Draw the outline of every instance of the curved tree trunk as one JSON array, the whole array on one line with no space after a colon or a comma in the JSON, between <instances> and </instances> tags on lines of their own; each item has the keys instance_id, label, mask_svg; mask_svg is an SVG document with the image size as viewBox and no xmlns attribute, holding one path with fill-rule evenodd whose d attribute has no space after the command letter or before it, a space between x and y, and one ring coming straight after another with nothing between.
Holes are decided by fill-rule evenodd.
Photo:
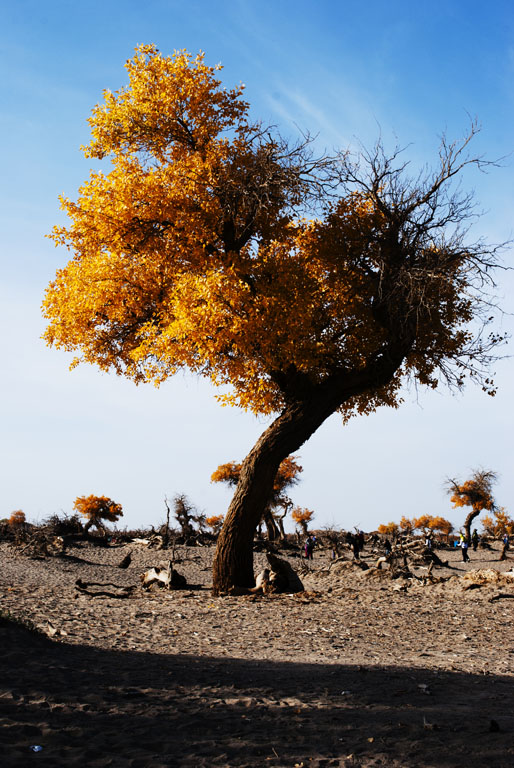
<instances>
[{"instance_id":1,"label":"curved tree trunk","mask_svg":"<svg viewBox=\"0 0 514 768\"><path fill-rule=\"evenodd\" d=\"M213 564L213 591L215 595L229 592L233 587L246 588L254 586L253 563L253 545L254 533L263 516L272 494L274 480L280 464L286 457L298 450L301 446L338 407L350 397L366 388L364 381L370 386L370 375L368 370L366 378L363 374L356 374L350 383L347 376L344 383L340 380L328 380L314 388L306 399L287 406L282 413L263 433L242 464L238 484L218 539ZM375 371L374 382L378 379Z\"/></svg>"},{"instance_id":2,"label":"curved tree trunk","mask_svg":"<svg viewBox=\"0 0 514 768\"><path fill-rule=\"evenodd\" d=\"M471 542L471 526L474 519L481 513L482 509L473 509L467 516L465 520L464 526L466 538L469 545Z\"/></svg>"},{"instance_id":3,"label":"curved tree trunk","mask_svg":"<svg viewBox=\"0 0 514 768\"><path fill-rule=\"evenodd\" d=\"M280 541L285 541L286 537L284 526L284 520L289 510L287 506L283 514L277 517L275 521L278 527L280 532L279 537Z\"/></svg>"},{"instance_id":4,"label":"curved tree trunk","mask_svg":"<svg viewBox=\"0 0 514 768\"><path fill-rule=\"evenodd\" d=\"M375 390L389 383L402 362L412 342L412 338L402 332L369 366L357 371L339 371L319 384L309 387L302 398L286 406L280 416L266 429L241 465L239 481L219 536L213 562L213 595L226 594L233 588L248 588L254 586L253 563L253 544L254 534L272 495L274 480L280 464L285 458L299 449L330 415L351 398L370 389Z\"/></svg>"},{"instance_id":5,"label":"curved tree trunk","mask_svg":"<svg viewBox=\"0 0 514 768\"><path fill-rule=\"evenodd\" d=\"M218 540L213 563L213 594L227 593L233 587L248 588L254 586L253 563L253 542L255 529L261 520L272 493L274 480L280 464L283 460L301 446L330 413L319 415L316 424L312 424L312 418L307 408L300 406L287 408L265 431L242 464L239 481Z\"/></svg>"}]
</instances>

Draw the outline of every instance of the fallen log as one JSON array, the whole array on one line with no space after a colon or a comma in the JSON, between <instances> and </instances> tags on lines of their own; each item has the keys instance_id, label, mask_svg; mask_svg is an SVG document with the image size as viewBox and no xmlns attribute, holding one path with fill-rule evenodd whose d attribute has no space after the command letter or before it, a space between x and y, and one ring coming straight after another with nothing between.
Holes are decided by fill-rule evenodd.
<instances>
[{"instance_id":1,"label":"fallen log","mask_svg":"<svg viewBox=\"0 0 514 768\"><path fill-rule=\"evenodd\" d=\"M498 593L498 594L494 596L489 599L489 602L495 602L501 599L514 599L514 594L508 593Z\"/></svg>"},{"instance_id":2,"label":"fallen log","mask_svg":"<svg viewBox=\"0 0 514 768\"><path fill-rule=\"evenodd\" d=\"M130 597L135 589L134 585L129 586L119 585L112 583L85 582L78 578L75 583L75 588L81 593L94 597L103 596L122 599ZM91 591L90 587L113 587L119 591L116 593L104 590L97 590Z\"/></svg>"}]
</instances>

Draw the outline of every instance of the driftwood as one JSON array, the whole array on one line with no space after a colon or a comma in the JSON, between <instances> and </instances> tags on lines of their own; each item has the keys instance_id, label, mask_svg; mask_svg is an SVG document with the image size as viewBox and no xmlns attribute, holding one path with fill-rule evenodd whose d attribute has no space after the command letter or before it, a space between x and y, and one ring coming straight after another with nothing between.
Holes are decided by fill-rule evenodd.
<instances>
[{"instance_id":1,"label":"driftwood","mask_svg":"<svg viewBox=\"0 0 514 768\"><path fill-rule=\"evenodd\" d=\"M119 585L112 583L85 582L78 578L75 583L75 588L81 593L94 597L102 596L121 599L131 597L135 587L134 585L129 586ZM90 587L114 587L119 592L112 592L104 590L100 590L96 589L91 591Z\"/></svg>"},{"instance_id":2,"label":"driftwood","mask_svg":"<svg viewBox=\"0 0 514 768\"><path fill-rule=\"evenodd\" d=\"M65 542L63 536L55 536L44 531L45 530L36 530L30 533L28 539L23 545L18 547L20 552L32 559L43 559L47 557L59 557L65 554Z\"/></svg>"},{"instance_id":3,"label":"driftwood","mask_svg":"<svg viewBox=\"0 0 514 768\"><path fill-rule=\"evenodd\" d=\"M497 601L501 599L514 599L514 594L508 593L498 593L498 594L490 598L489 601L490 603Z\"/></svg>"},{"instance_id":4,"label":"driftwood","mask_svg":"<svg viewBox=\"0 0 514 768\"><path fill-rule=\"evenodd\" d=\"M163 549L165 545L164 537L158 534L154 534L148 538L139 538L141 537L132 538L131 541L134 544L148 547L150 549Z\"/></svg>"},{"instance_id":5,"label":"driftwood","mask_svg":"<svg viewBox=\"0 0 514 768\"><path fill-rule=\"evenodd\" d=\"M329 570L330 570L336 565L342 562L350 562L346 556L345 555L341 555L330 561L329 566Z\"/></svg>"},{"instance_id":6,"label":"driftwood","mask_svg":"<svg viewBox=\"0 0 514 768\"><path fill-rule=\"evenodd\" d=\"M173 568L173 562L170 560L167 568L157 567L153 567L141 574L141 585L142 589L147 590L155 583L167 589L184 589L187 585L187 579Z\"/></svg>"}]
</instances>

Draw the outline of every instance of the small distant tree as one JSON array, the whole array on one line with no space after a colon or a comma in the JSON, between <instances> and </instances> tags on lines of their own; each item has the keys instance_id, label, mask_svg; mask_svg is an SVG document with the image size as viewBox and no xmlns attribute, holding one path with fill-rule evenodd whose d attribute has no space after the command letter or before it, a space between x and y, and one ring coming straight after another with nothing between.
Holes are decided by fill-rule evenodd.
<instances>
[{"instance_id":1,"label":"small distant tree","mask_svg":"<svg viewBox=\"0 0 514 768\"><path fill-rule=\"evenodd\" d=\"M336 557L340 556L343 550L345 539L343 532L331 526L325 526L323 530L323 536L329 548L333 552Z\"/></svg>"},{"instance_id":2,"label":"small distant tree","mask_svg":"<svg viewBox=\"0 0 514 768\"><path fill-rule=\"evenodd\" d=\"M44 520L43 524L46 530L51 534L55 536L64 536L80 534L84 531L84 527L78 513L71 515L64 513L61 517L57 514L53 514Z\"/></svg>"},{"instance_id":3,"label":"small distant tree","mask_svg":"<svg viewBox=\"0 0 514 768\"><path fill-rule=\"evenodd\" d=\"M197 539L198 534L202 533L206 522L206 516L202 513L198 511L185 494L177 494L173 500L175 517L180 527L182 536L185 543Z\"/></svg>"},{"instance_id":4,"label":"small distant tree","mask_svg":"<svg viewBox=\"0 0 514 768\"><path fill-rule=\"evenodd\" d=\"M314 517L314 512L306 508L302 508L297 506L292 511L292 518L297 525L299 525L304 535L307 536L308 534L308 526L312 521Z\"/></svg>"},{"instance_id":5,"label":"small distant tree","mask_svg":"<svg viewBox=\"0 0 514 768\"><path fill-rule=\"evenodd\" d=\"M380 524L377 529L378 533L382 535L392 536L396 536L399 531L399 527L397 523L393 522L389 522L388 524Z\"/></svg>"},{"instance_id":6,"label":"small distant tree","mask_svg":"<svg viewBox=\"0 0 514 768\"><path fill-rule=\"evenodd\" d=\"M506 532L509 536L514 534L514 521L507 512L504 507L500 507L493 511L493 517L486 515L482 520L482 526L485 533L490 536L497 538L503 536Z\"/></svg>"},{"instance_id":7,"label":"small distant tree","mask_svg":"<svg viewBox=\"0 0 514 768\"><path fill-rule=\"evenodd\" d=\"M18 526L22 525L26 522L26 518L25 513L21 510L16 510L11 513L8 521L9 525L14 526Z\"/></svg>"},{"instance_id":8,"label":"small distant tree","mask_svg":"<svg viewBox=\"0 0 514 768\"><path fill-rule=\"evenodd\" d=\"M207 517L205 522L208 527L212 529L214 535L217 536L219 533L223 524L224 519L224 515L214 515L216 516Z\"/></svg>"},{"instance_id":9,"label":"small distant tree","mask_svg":"<svg viewBox=\"0 0 514 768\"><path fill-rule=\"evenodd\" d=\"M441 516L435 516L432 520L432 525L431 523L432 530L440 532L443 535L447 537L453 532L454 528L453 524L448 520Z\"/></svg>"},{"instance_id":10,"label":"small distant tree","mask_svg":"<svg viewBox=\"0 0 514 768\"><path fill-rule=\"evenodd\" d=\"M471 508L464 522L464 527L468 541L471 539L471 525L474 519L483 511L495 511L496 507L492 492L493 485L497 480L497 474L490 470L474 470L469 480L460 483L455 479L449 478L447 482L447 487L448 491L451 495L450 500L453 504L453 506L458 508L467 506Z\"/></svg>"},{"instance_id":11,"label":"small distant tree","mask_svg":"<svg viewBox=\"0 0 514 768\"><path fill-rule=\"evenodd\" d=\"M399 524L399 529L403 534L410 535L417 526L415 525L413 521L403 515Z\"/></svg>"},{"instance_id":12,"label":"small distant tree","mask_svg":"<svg viewBox=\"0 0 514 768\"><path fill-rule=\"evenodd\" d=\"M122 506L106 496L89 495L76 498L73 508L87 519L84 530L87 533L91 527L95 527L99 530L105 533L105 528L104 521L115 522L123 515Z\"/></svg>"},{"instance_id":13,"label":"small distant tree","mask_svg":"<svg viewBox=\"0 0 514 768\"><path fill-rule=\"evenodd\" d=\"M268 539L272 541L280 537L284 538L283 520L293 503L286 493L287 490L298 483L302 468L297 462L295 457L289 456L281 462L274 480L272 495L262 517L267 529ZM224 482L231 487L236 487L240 479L241 463L229 462L219 466L211 476L211 482ZM282 515L277 514L281 507Z\"/></svg>"},{"instance_id":14,"label":"small distant tree","mask_svg":"<svg viewBox=\"0 0 514 768\"><path fill-rule=\"evenodd\" d=\"M453 527L452 523L441 516L434 516L427 514L413 520L413 529L422 530L425 534L429 532L436 533L441 533L447 536L453 531Z\"/></svg>"}]
</instances>

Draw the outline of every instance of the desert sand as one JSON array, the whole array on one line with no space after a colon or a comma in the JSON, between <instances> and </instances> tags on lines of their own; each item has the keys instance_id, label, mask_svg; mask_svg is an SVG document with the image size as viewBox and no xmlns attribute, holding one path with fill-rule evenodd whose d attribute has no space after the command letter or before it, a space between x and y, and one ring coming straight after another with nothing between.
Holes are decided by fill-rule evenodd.
<instances>
[{"instance_id":1,"label":"desert sand","mask_svg":"<svg viewBox=\"0 0 514 768\"><path fill-rule=\"evenodd\" d=\"M166 565L168 553L134 545L104 548L83 541L68 549L65 557L30 560L5 543L0 544L0 611L12 618L0 620L1 658L0 695L0 761L3 766L128 766L132 768L197 767L281 767L383 766L398 768L446 768L452 766L507 768L514 766L514 578L504 574L513 568L514 557L499 563L499 549L470 551L471 563L462 564L458 550L438 552L450 567L434 569L435 583L429 583L422 568L415 579L392 579L388 571L362 570L349 561L331 564L327 553L317 552L312 563L291 556L306 589L302 594L213 598L210 591L212 549L179 547L174 567L188 579L188 589L142 591L139 574L150 566ZM93 596L76 588L76 580L116 585L89 589L112 594ZM255 572L265 564L264 554L255 554ZM364 560L372 567L377 557L365 549ZM129 551L132 559L127 569L117 567ZM40 632L27 629L28 619Z\"/></svg>"}]
</instances>

